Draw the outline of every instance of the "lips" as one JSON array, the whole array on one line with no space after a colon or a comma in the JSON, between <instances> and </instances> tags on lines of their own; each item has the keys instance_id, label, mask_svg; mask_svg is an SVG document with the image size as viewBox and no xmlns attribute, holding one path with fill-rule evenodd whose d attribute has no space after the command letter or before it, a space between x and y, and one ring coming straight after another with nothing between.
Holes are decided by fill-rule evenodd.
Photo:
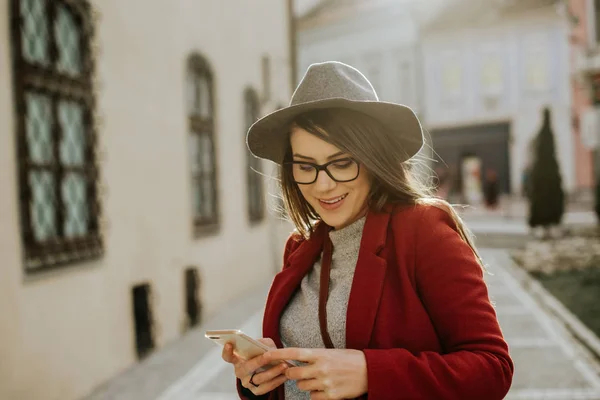
<instances>
[{"instance_id":1,"label":"lips","mask_svg":"<svg viewBox=\"0 0 600 400\"><path fill-rule=\"evenodd\" d=\"M324 199L320 199L321 202L328 204L334 204L344 199L347 195L348 194L344 194L344 195L334 198L326 200Z\"/></svg>"},{"instance_id":2,"label":"lips","mask_svg":"<svg viewBox=\"0 0 600 400\"><path fill-rule=\"evenodd\" d=\"M324 209L330 211L340 208L348 194L346 192L346 194L334 198L326 199L319 199L320 206Z\"/></svg>"}]
</instances>

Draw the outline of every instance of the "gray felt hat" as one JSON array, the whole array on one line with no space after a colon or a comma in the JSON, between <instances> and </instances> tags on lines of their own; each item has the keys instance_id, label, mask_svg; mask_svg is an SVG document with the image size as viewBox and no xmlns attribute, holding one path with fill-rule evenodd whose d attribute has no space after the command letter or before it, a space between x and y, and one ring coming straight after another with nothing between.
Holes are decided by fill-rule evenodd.
<instances>
[{"instance_id":1,"label":"gray felt hat","mask_svg":"<svg viewBox=\"0 0 600 400\"><path fill-rule=\"evenodd\" d=\"M249 149L255 156L282 164L288 140L287 125L298 115L313 110L331 108L344 108L358 111L377 119L386 129L389 134L396 136L396 141L401 143L402 151L398 155L404 161L418 153L423 144L423 134L420 122L414 112L408 106L380 101L372 85L360 71L343 63L331 61L311 65L293 94L289 106L276 111L258 120L249 128L246 141Z\"/></svg>"}]
</instances>

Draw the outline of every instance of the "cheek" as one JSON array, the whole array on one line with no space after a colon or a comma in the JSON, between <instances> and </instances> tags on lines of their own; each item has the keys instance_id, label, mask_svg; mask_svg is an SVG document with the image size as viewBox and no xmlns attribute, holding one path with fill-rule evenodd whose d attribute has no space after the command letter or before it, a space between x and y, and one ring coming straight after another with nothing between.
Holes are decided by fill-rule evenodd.
<instances>
[{"instance_id":1,"label":"cheek","mask_svg":"<svg viewBox=\"0 0 600 400\"><path fill-rule=\"evenodd\" d=\"M312 196L310 196L310 187L313 185L298 185L298 187L304 199L310 203L312 199Z\"/></svg>"},{"instance_id":2,"label":"cheek","mask_svg":"<svg viewBox=\"0 0 600 400\"><path fill-rule=\"evenodd\" d=\"M366 198L368 195L370 191L371 186L370 181L367 176L366 176L361 173L361 176L355 181L354 190L358 193L360 198Z\"/></svg>"}]
</instances>

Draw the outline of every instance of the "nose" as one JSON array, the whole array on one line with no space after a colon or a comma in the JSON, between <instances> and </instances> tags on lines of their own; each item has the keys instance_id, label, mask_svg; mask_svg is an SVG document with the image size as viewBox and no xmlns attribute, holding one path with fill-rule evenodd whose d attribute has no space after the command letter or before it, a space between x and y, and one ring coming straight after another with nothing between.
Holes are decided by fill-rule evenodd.
<instances>
[{"instance_id":1,"label":"nose","mask_svg":"<svg viewBox=\"0 0 600 400\"><path fill-rule=\"evenodd\" d=\"M326 192L331 190L334 189L337 183L324 171L322 170L318 172L317 179L315 185L316 189L320 192Z\"/></svg>"}]
</instances>

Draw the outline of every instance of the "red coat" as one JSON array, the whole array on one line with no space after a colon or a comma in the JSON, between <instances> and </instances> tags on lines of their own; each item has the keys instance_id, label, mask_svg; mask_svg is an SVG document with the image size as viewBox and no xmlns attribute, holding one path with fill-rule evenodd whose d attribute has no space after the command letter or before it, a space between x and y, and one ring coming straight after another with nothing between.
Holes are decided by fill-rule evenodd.
<instances>
[{"instance_id":1,"label":"red coat","mask_svg":"<svg viewBox=\"0 0 600 400\"><path fill-rule=\"evenodd\" d=\"M433 206L395 208L393 213L369 213L366 220L353 283L348 303L346 329L346 348L363 350L366 357L368 380L368 400L424 399L491 400L504 398L511 385L514 367L489 298L482 270L468 245L461 239L447 213ZM279 331L280 318L292 295L321 252L326 226L322 223L308 241L292 236L286 244L283 270L275 276L267 299L263 324L263 336L272 338L278 347L282 347ZM284 400L283 385L268 395L258 397L241 395L241 399L260 398L272 400Z\"/></svg>"}]
</instances>

